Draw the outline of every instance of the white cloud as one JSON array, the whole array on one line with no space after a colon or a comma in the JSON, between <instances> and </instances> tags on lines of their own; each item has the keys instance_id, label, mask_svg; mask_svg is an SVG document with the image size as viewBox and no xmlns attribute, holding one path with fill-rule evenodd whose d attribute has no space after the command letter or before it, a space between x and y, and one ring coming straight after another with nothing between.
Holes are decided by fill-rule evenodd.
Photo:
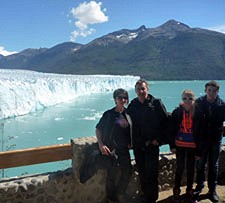
<instances>
[{"instance_id":1,"label":"white cloud","mask_svg":"<svg viewBox=\"0 0 225 203\"><path fill-rule=\"evenodd\" d=\"M0 54L4 56L12 55L13 54L18 53L14 51L12 52L5 50L6 49L2 46L0 46Z\"/></svg>"},{"instance_id":2,"label":"white cloud","mask_svg":"<svg viewBox=\"0 0 225 203\"><path fill-rule=\"evenodd\" d=\"M106 11L105 7L104 9L101 8L102 4L101 2L91 1L89 2L84 2L82 3L77 7L71 9L71 13L72 15L75 19L74 25L76 26L77 30L73 31L71 34L71 41L75 41L78 36L86 37L87 36L91 34L95 31L94 29L89 27L91 25L96 24L103 23L108 21L108 16L106 16L104 12Z\"/></svg>"},{"instance_id":3,"label":"white cloud","mask_svg":"<svg viewBox=\"0 0 225 203\"><path fill-rule=\"evenodd\" d=\"M82 30L76 30L72 32L70 37L70 41L75 41L77 37L81 36L84 37L88 37L86 36L90 35L95 32L95 30L91 28L90 29Z\"/></svg>"},{"instance_id":4,"label":"white cloud","mask_svg":"<svg viewBox=\"0 0 225 203\"><path fill-rule=\"evenodd\" d=\"M225 34L225 25L217 25L219 26L210 27L207 29L211 30L223 33Z\"/></svg>"}]
</instances>

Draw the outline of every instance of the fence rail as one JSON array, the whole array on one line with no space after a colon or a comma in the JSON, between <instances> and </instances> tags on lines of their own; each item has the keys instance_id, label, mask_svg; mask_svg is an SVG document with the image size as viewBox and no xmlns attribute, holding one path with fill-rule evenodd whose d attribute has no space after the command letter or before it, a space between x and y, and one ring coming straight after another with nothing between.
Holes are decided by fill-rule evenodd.
<instances>
[{"instance_id":1,"label":"fence rail","mask_svg":"<svg viewBox=\"0 0 225 203\"><path fill-rule=\"evenodd\" d=\"M72 158L72 151L71 144L61 144L59 145L45 146L25 149L0 152L0 169L15 167L29 165L43 163L58 161L70 159Z\"/></svg>"},{"instance_id":2,"label":"fence rail","mask_svg":"<svg viewBox=\"0 0 225 203\"><path fill-rule=\"evenodd\" d=\"M0 152L0 169L23 166L50 162L65 160L72 159L72 149L71 144L61 144L59 145L45 146L25 149ZM224 127L224 137L225 135L225 125Z\"/></svg>"}]
</instances>

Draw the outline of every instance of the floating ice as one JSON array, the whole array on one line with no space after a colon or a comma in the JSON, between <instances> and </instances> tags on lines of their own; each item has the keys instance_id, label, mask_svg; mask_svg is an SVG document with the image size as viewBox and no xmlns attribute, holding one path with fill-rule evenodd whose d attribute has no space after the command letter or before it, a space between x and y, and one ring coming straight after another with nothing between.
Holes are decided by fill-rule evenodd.
<instances>
[{"instance_id":1,"label":"floating ice","mask_svg":"<svg viewBox=\"0 0 225 203\"><path fill-rule=\"evenodd\" d=\"M56 118L53 120L57 121L64 120L64 118Z\"/></svg>"},{"instance_id":2,"label":"floating ice","mask_svg":"<svg viewBox=\"0 0 225 203\"><path fill-rule=\"evenodd\" d=\"M27 114L43 108L74 99L79 96L94 93L98 93L115 90L117 88L123 88L128 89L133 88L135 83L140 77L134 76L126 76L104 75L65 75L59 74L41 73L32 71L18 70L0 69L0 119Z\"/></svg>"}]
</instances>

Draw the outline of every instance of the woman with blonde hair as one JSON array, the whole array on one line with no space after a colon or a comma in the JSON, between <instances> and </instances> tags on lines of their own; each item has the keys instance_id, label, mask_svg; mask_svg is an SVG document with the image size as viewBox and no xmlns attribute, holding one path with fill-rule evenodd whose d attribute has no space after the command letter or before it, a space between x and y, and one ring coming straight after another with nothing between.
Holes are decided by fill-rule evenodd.
<instances>
[{"instance_id":1,"label":"woman with blonde hair","mask_svg":"<svg viewBox=\"0 0 225 203\"><path fill-rule=\"evenodd\" d=\"M187 183L186 192L187 198L192 202L196 202L193 198L193 188L192 190L193 185L195 165L196 142L193 133L193 122L194 106L195 96L193 90L184 90L182 94L182 101L178 107L172 112L172 133L171 131L172 141L170 147L171 151L176 154L176 171L175 176L174 197L174 202L180 202L180 191L181 181L186 165L187 175Z\"/></svg>"}]
</instances>

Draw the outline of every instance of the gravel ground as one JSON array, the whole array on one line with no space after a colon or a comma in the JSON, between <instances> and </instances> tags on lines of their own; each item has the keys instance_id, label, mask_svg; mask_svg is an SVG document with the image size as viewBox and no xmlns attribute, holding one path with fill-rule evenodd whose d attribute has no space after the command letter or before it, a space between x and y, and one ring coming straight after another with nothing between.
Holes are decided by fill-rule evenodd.
<instances>
[{"instance_id":1,"label":"gravel ground","mask_svg":"<svg viewBox=\"0 0 225 203\"><path fill-rule=\"evenodd\" d=\"M172 189L171 190L160 192L158 201L156 202L159 203L171 203L173 202L172 199L173 192ZM220 199L220 202L218 203L225 203L225 185L218 185L217 188L217 193ZM200 195L200 199L199 203L211 203L207 196L208 189L206 186ZM190 201L185 200L185 187L182 187L181 190L181 196L183 200L182 202L184 203L188 203Z\"/></svg>"}]
</instances>

